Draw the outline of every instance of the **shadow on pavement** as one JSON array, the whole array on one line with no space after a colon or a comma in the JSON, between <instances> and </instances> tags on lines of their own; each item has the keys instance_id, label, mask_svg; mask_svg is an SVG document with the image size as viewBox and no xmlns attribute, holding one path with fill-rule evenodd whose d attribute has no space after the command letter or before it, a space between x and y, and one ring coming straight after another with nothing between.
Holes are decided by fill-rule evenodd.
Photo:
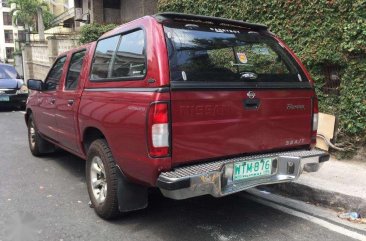
<instances>
[{"instance_id":1,"label":"shadow on pavement","mask_svg":"<svg viewBox=\"0 0 366 241\"><path fill-rule=\"evenodd\" d=\"M23 109L20 109L16 107L4 106L0 106L0 113L3 112L8 112L19 111L23 111Z\"/></svg>"},{"instance_id":2,"label":"shadow on pavement","mask_svg":"<svg viewBox=\"0 0 366 241\"><path fill-rule=\"evenodd\" d=\"M81 179L85 182L85 160L82 159L68 152L61 149L58 149L53 153L39 158L42 160L55 162L59 167L56 168L61 168L65 169L69 173Z\"/></svg>"},{"instance_id":3,"label":"shadow on pavement","mask_svg":"<svg viewBox=\"0 0 366 241\"><path fill-rule=\"evenodd\" d=\"M287 215L236 195L226 197L218 199L209 196L199 197L180 201L164 198L158 189L151 189L149 195L149 205L146 209L125 214L116 220L108 221L103 221L95 215L95 219L115 228L123 228L127 227L131 235L139 233L139 237L143 233L149 234L154 233L155 236L162 240L240 240L242 235L248 238L262 237L273 234L275 230L281 229L285 226L292 226L295 230L299 228L301 231L301 222L293 218L286 220ZM59 151L49 157L49 158L75 176L85 181L85 161L64 151Z\"/></svg>"}]
</instances>

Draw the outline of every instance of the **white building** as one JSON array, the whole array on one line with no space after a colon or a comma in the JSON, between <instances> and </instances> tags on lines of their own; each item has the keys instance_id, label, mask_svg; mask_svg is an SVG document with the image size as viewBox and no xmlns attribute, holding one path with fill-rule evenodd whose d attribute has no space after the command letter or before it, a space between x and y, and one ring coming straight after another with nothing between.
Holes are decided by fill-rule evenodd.
<instances>
[{"instance_id":1,"label":"white building","mask_svg":"<svg viewBox=\"0 0 366 241\"><path fill-rule=\"evenodd\" d=\"M13 62L13 54L15 50L17 41L25 42L25 32L23 27L19 27L15 26L12 22L11 9L9 5L6 0L0 0L0 62Z\"/></svg>"}]
</instances>

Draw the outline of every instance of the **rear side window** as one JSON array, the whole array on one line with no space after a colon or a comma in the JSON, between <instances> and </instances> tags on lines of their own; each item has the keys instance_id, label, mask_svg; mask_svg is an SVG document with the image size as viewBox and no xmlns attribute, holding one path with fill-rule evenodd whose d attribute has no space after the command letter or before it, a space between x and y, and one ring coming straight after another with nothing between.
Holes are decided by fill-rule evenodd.
<instances>
[{"instance_id":1,"label":"rear side window","mask_svg":"<svg viewBox=\"0 0 366 241\"><path fill-rule=\"evenodd\" d=\"M143 79L146 73L146 65L145 36L143 30L138 30L124 34L101 40L98 42L93 60L91 80L94 81L113 81L134 79Z\"/></svg>"},{"instance_id":2,"label":"rear side window","mask_svg":"<svg viewBox=\"0 0 366 241\"><path fill-rule=\"evenodd\" d=\"M92 74L91 78L96 80L108 78L109 68L110 65L118 44L120 37L121 36L115 36L99 41L94 54L92 69Z\"/></svg>"},{"instance_id":3,"label":"rear side window","mask_svg":"<svg viewBox=\"0 0 366 241\"><path fill-rule=\"evenodd\" d=\"M111 77L115 78L118 77L144 77L146 70L145 59L145 55L144 32L141 30L140 30L124 35L123 35L117 52L115 57L111 74Z\"/></svg>"},{"instance_id":4,"label":"rear side window","mask_svg":"<svg viewBox=\"0 0 366 241\"><path fill-rule=\"evenodd\" d=\"M58 86L62 74L63 68L64 65L66 60L66 56L65 56L63 57L62 57L57 60L56 61L49 73L45 81L45 89L48 90L54 90L57 88L57 84Z\"/></svg>"},{"instance_id":5,"label":"rear side window","mask_svg":"<svg viewBox=\"0 0 366 241\"><path fill-rule=\"evenodd\" d=\"M81 69L86 51L87 50L82 50L84 51L77 52L72 55L66 80L65 87L66 90L73 90L77 88L79 82Z\"/></svg>"}]
</instances>

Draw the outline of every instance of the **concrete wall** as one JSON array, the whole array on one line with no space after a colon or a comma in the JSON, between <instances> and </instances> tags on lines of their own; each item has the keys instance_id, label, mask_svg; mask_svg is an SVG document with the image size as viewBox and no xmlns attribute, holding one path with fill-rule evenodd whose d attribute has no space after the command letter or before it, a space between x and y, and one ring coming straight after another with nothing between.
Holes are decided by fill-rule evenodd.
<instances>
[{"instance_id":1,"label":"concrete wall","mask_svg":"<svg viewBox=\"0 0 366 241\"><path fill-rule=\"evenodd\" d=\"M91 1L90 21L93 23L93 22L98 23L104 23L104 16L103 1L101 0L93 0L95 1Z\"/></svg>"},{"instance_id":2,"label":"concrete wall","mask_svg":"<svg viewBox=\"0 0 366 241\"><path fill-rule=\"evenodd\" d=\"M151 15L157 13L157 0L122 0L121 3L121 18L122 22L128 22L130 21L146 15Z\"/></svg>"},{"instance_id":3,"label":"concrete wall","mask_svg":"<svg viewBox=\"0 0 366 241\"><path fill-rule=\"evenodd\" d=\"M24 79L26 80L31 78L44 80L50 68L58 55L70 49L75 48L78 44L77 40L69 37L63 37L65 38L57 37L58 38L52 37L54 38L48 38L46 42L32 42L28 45L23 46L22 56L23 56L24 75Z\"/></svg>"},{"instance_id":4,"label":"concrete wall","mask_svg":"<svg viewBox=\"0 0 366 241\"><path fill-rule=\"evenodd\" d=\"M19 75L24 76L23 67L22 55L18 54L17 54L15 55L14 56L14 66L17 71Z\"/></svg>"},{"instance_id":5,"label":"concrete wall","mask_svg":"<svg viewBox=\"0 0 366 241\"><path fill-rule=\"evenodd\" d=\"M103 4L103 0L83 0L79 3L81 3L83 9L83 13L90 13L90 23L111 23L120 24L131 21L146 15L151 15L157 13L157 8L158 0L121 0L120 9L104 8Z\"/></svg>"},{"instance_id":6,"label":"concrete wall","mask_svg":"<svg viewBox=\"0 0 366 241\"><path fill-rule=\"evenodd\" d=\"M121 24L121 20L120 9L104 8L104 22L106 23L110 23Z\"/></svg>"},{"instance_id":7,"label":"concrete wall","mask_svg":"<svg viewBox=\"0 0 366 241\"><path fill-rule=\"evenodd\" d=\"M144 15L152 15L157 13L158 11L158 0L145 0L144 3Z\"/></svg>"}]
</instances>

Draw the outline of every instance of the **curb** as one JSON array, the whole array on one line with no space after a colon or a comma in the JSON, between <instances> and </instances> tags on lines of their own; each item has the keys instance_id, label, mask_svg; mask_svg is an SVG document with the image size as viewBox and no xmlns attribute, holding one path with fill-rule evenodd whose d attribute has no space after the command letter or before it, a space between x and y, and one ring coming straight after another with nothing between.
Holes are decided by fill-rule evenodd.
<instances>
[{"instance_id":1,"label":"curb","mask_svg":"<svg viewBox=\"0 0 366 241\"><path fill-rule=\"evenodd\" d=\"M269 191L273 193L285 196L302 201L308 202L328 208L335 209L336 211L345 212L354 211L358 213L363 217L366 217L366 200L359 197L352 196L344 194L323 189L319 189L306 185L294 182L289 183L284 183L271 185L267 185L258 187L258 189Z\"/></svg>"}]
</instances>

